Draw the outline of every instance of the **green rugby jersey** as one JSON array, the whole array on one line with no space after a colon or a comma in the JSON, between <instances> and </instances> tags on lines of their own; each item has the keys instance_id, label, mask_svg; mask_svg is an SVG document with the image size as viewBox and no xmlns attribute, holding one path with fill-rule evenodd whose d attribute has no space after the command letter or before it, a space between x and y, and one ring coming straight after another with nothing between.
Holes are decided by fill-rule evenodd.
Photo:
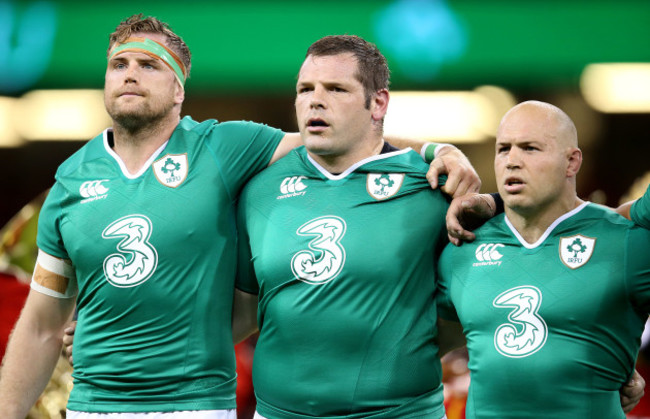
<instances>
[{"instance_id":1,"label":"green rugby jersey","mask_svg":"<svg viewBox=\"0 0 650 419\"><path fill-rule=\"evenodd\" d=\"M442 317L460 320L467 340L471 381L466 412L467 418L624 418L618 392L633 371L641 336L650 306L650 260L646 254L650 244L650 233L607 209L593 204L585 203L556 220L535 244L526 243L502 213L476 231L477 239L460 247L448 246L443 253L440 263L439 308Z\"/></svg>"},{"instance_id":2,"label":"green rugby jersey","mask_svg":"<svg viewBox=\"0 0 650 419\"><path fill-rule=\"evenodd\" d=\"M446 242L445 215L448 204L440 192L431 190L425 178L427 166L416 152L405 150L378 155L361 161L340 175L331 175L313 161L302 146L253 179L243 191L239 209L243 247L237 287L244 291L259 294L258 320L260 331L253 366L253 380L260 414L268 418L441 418L444 414L440 363L435 342L437 314L434 299L437 257Z\"/></svg>"},{"instance_id":3,"label":"green rugby jersey","mask_svg":"<svg viewBox=\"0 0 650 419\"><path fill-rule=\"evenodd\" d=\"M638 224L646 228L650 229L650 187L649 185L644 195L635 202L632 206L630 210L630 216L633 221Z\"/></svg>"},{"instance_id":4,"label":"green rugby jersey","mask_svg":"<svg viewBox=\"0 0 650 419\"><path fill-rule=\"evenodd\" d=\"M200 124L187 116L180 123L163 149L135 176L129 176L108 144L109 130L92 140L59 167L55 183L40 213L37 243L40 249L54 256L73 260L79 289L77 300L79 320L74 343L74 385L68 405L70 410L90 412L133 412L224 409L235 408L235 366L231 332L231 314L236 265L236 242L235 201L245 182L266 166L283 135L280 131L258 124L240 122L218 123L211 119Z\"/></svg>"}]
</instances>

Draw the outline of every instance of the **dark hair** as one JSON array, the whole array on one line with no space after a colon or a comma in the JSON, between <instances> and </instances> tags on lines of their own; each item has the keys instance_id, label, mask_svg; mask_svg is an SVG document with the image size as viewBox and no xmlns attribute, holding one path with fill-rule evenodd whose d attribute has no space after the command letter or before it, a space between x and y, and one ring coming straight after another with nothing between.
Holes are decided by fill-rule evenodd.
<instances>
[{"instance_id":1,"label":"dark hair","mask_svg":"<svg viewBox=\"0 0 650 419\"><path fill-rule=\"evenodd\" d=\"M358 65L356 76L363 86L366 100L365 107L369 108L372 95L376 92L382 89L387 89L389 84L390 74L386 59L376 46L355 35L333 35L324 37L313 43L307 50L306 57L311 56L326 56L350 53L357 59Z\"/></svg>"},{"instance_id":2,"label":"dark hair","mask_svg":"<svg viewBox=\"0 0 650 419\"><path fill-rule=\"evenodd\" d=\"M161 34L166 37L166 43L169 48L177 54L185 66L186 70L186 76L189 76L191 65L191 54L188 47L181 37L176 34L172 31L167 23L161 21L154 17L144 17L142 13L131 16L119 24L109 38L109 52L115 43L122 43L135 33Z\"/></svg>"}]
</instances>

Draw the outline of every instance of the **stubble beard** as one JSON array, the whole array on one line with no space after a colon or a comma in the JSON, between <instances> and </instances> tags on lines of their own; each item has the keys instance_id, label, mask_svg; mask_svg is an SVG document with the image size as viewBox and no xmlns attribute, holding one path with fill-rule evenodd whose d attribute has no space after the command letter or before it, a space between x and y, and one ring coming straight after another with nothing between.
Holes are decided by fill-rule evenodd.
<instances>
[{"instance_id":1,"label":"stubble beard","mask_svg":"<svg viewBox=\"0 0 650 419\"><path fill-rule=\"evenodd\" d=\"M121 109L114 101L110 103L106 103L106 108L107 112L115 124L132 134L148 129L156 125L167 117L173 109L174 105L173 100L166 103L156 99L153 103L146 102L145 104L129 109Z\"/></svg>"}]
</instances>

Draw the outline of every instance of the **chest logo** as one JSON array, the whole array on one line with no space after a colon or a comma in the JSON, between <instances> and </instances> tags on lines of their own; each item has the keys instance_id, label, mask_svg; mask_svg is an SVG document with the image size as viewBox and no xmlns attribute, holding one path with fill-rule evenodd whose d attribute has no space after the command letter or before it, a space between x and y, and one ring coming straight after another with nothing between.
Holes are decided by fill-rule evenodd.
<instances>
[{"instance_id":1,"label":"chest logo","mask_svg":"<svg viewBox=\"0 0 650 419\"><path fill-rule=\"evenodd\" d=\"M595 238L590 238L579 234L571 237L563 237L560 239L559 250L560 258L565 265L572 269L575 269L580 267L587 263L592 256L596 240Z\"/></svg>"},{"instance_id":2,"label":"chest logo","mask_svg":"<svg viewBox=\"0 0 650 419\"><path fill-rule=\"evenodd\" d=\"M84 198L81 202L82 204L84 203L106 198L109 188L105 186L105 183L109 182L108 178L101 180L95 180L83 182L80 187L79 191L80 195Z\"/></svg>"},{"instance_id":3,"label":"chest logo","mask_svg":"<svg viewBox=\"0 0 650 419\"><path fill-rule=\"evenodd\" d=\"M298 196L305 195L304 190L308 187L301 181L307 177L303 176L294 176L292 177L286 177L282 182L280 186L280 191L283 195L278 196L277 199L281 199Z\"/></svg>"},{"instance_id":4,"label":"chest logo","mask_svg":"<svg viewBox=\"0 0 650 419\"><path fill-rule=\"evenodd\" d=\"M403 182L405 176L404 174L372 173L367 174L367 191L372 197L378 200L383 200L391 197L399 191Z\"/></svg>"},{"instance_id":5,"label":"chest logo","mask_svg":"<svg viewBox=\"0 0 650 419\"><path fill-rule=\"evenodd\" d=\"M497 250L500 248L506 247L502 244L497 244L491 243L489 244L482 244L478 246L475 252L475 256L478 262L473 263L473 266L501 265L502 261L499 260L504 256Z\"/></svg>"},{"instance_id":6,"label":"chest logo","mask_svg":"<svg viewBox=\"0 0 650 419\"><path fill-rule=\"evenodd\" d=\"M153 167L154 173L158 181L163 185L168 187L175 188L182 184L186 179L188 172L188 161L187 154L167 154L153 163Z\"/></svg>"},{"instance_id":7,"label":"chest logo","mask_svg":"<svg viewBox=\"0 0 650 419\"><path fill-rule=\"evenodd\" d=\"M529 356L541 349L545 344L548 334L547 324L538 313L542 300L541 290L533 286L520 286L503 292L494 299L493 306L499 308L513 309L508 316L508 323L501 324L497 329L494 336L494 344L498 352L507 357L516 358L521 358Z\"/></svg>"},{"instance_id":8,"label":"chest logo","mask_svg":"<svg viewBox=\"0 0 650 419\"><path fill-rule=\"evenodd\" d=\"M296 232L299 236L315 236L308 244L309 250L301 250L292 257L291 264L292 271L297 279L314 285L327 283L336 277L342 270L345 263L346 253L340 242L346 231L346 224L343 219L335 216L324 216L312 220L299 227Z\"/></svg>"},{"instance_id":9,"label":"chest logo","mask_svg":"<svg viewBox=\"0 0 650 419\"><path fill-rule=\"evenodd\" d=\"M104 261L103 266L106 279L114 286L122 288L136 286L142 284L152 276L157 266L158 259L157 250L148 242L152 232L152 224L149 218L143 215L130 215L117 220L104 229L102 233L102 239L122 239L116 246L119 253L110 254Z\"/></svg>"}]
</instances>

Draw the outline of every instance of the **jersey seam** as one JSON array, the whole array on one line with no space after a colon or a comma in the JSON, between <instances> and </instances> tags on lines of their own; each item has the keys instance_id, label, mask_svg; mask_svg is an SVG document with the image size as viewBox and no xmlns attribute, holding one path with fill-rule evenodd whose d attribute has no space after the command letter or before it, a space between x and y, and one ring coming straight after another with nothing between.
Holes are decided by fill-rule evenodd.
<instances>
[{"instance_id":1,"label":"jersey seam","mask_svg":"<svg viewBox=\"0 0 650 419\"><path fill-rule=\"evenodd\" d=\"M220 161L217 155L215 150L209 145L207 141L203 141L203 146L207 149L209 153L212 157L215 163L218 172L221 179L222 183L225 187L226 192L231 202L234 200L232 192L229 185L226 181L226 177L224 174L222 166Z\"/></svg>"}]
</instances>

